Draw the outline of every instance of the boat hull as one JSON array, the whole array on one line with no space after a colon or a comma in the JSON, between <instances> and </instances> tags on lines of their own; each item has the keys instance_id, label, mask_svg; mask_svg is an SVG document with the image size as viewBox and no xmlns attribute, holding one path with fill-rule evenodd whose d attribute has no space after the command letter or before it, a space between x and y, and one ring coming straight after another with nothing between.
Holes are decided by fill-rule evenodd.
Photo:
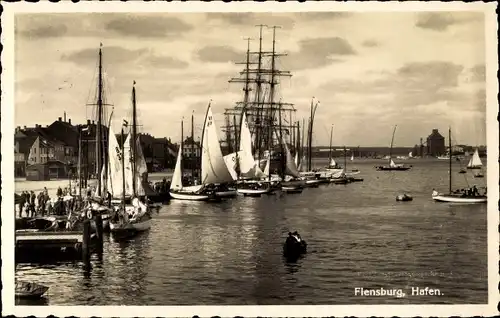
<instances>
[{"instance_id":1,"label":"boat hull","mask_svg":"<svg viewBox=\"0 0 500 318\"><path fill-rule=\"evenodd\" d=\"M123 224L109 222L111 223L109 224L111 232L115 233L118 232L127 232L132 231L137 232L149 230L152 224L152 220L151 218L140 222L129 223Z\"/></svg>"},{"instance_id":2,"label":"boat hull","mask_svg":"<svg viewBox=\"0 0 500 318\"><path fill-rule=\"evenodd\" d=\"M271 191L271 189L270 188L260 189L251 189L239 188L238 190L237 188L237 193L246 196L259 196L263 194L270 193Z\"/></svg>"},{"instance_id":3,"label":"boat hull","mask_svg":"<svg viewBox=\"0 0 500 318\"><path fill-rule=\"evenodd\" d=\"M469 166L471 167L467 166L467 169L480 169L483 167L481 166Z\"/></svg>"},{"instance_id":4,"label":"boat hull","mask_svg":"<svg viewBox=\"0 0 500 318\"><path fill-rule=\"evenodd\" d=\"M236 197L238 193L237 190L230 190L226 191L220 191L215 193L216 196L221 198Z\"/></svg>"},{"instance_id":5,"label":"boat hull","mask_svg":"<svg viewBox=\"0 0 500 318\"><path fill-rule=\"evenodd\" d=\"M392 167L378 166L380 167L376 167L377 171L406 171L411 169L411 167Z\"/></svg>"},{"instance_id":6,"label":"boat hull","mask_svg":"<svg viewBox=\"0 0 500 318\"><path fill-rule=\"evenodd\" d=\"M171 198L177 200L196 201L205 201L209 200L210 196L209 195L192 193L171 192L170 192L170 194Z\"/></svg>"},{"instance_id":7,"label":"boat hull","mask_svg":"<svg viewBox=\"0 0 500 318\"><path fill-rule=\"evenodd\" d=\"M42 297L42 295L50 288L36 283L22 282L16 282L15 291L15 295L17 298L30 299L36 299Z\"/></svg>"},{"instance_id":8,"label":"boat hull","mask_svg":"<svg viewBox=\"0 0 500 318\"><path fill-rule=\"evenodd\" d=\"M283 186L282 189L284 192L292 194L293 193L302 193L303 189L302 187L296 187L292 186L288 187L287 186Z\"/></svg>"},{"instance_id":9,"label":"boat hull","mask_svg":"<svg viewBox=\"0 0 500 318\"><path fill-rule=\"evenodd\" d=\"M434 201L440 202L461 203L487 203L487 197L482 196L476 197L464 197L447 195L439 194L441 195L436 195L432 197Z\"/></svg>"}]
</instances>

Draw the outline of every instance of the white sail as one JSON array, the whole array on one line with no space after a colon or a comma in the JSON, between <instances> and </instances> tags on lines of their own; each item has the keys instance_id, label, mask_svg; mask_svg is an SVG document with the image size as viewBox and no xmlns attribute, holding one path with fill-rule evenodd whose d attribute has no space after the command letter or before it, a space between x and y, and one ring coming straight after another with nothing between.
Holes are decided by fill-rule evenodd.
<instances>
[{"instance_id":1,"label":"white sail","mask_svg":"<svg viewBox=\"0 0 500 318\"><path fill-rule=\"evenodd\" d=\"M269 176L270 170L270 156L268 156L267 160L266 158L266 163L263 173L265 176Z\"/></svg>"},{"instance_id":2,"label":"white sail","mask_svg":"<svg viewBox=\"0 0 500 318\"><path fill-rule=\"evenodd\" d=\"M224 156L224 160L231 175L236 181L237 175L236 169L239 168L240 176L248 178L260 178L266 175L260 168L258 164L255 160L253 156L252 149L252 139L251 135L246 118L246 114L243 114L242 119L240 133L240 140L239 151Z\"/></svg>"},{"instance_id":3,"label":"white sail","mask_svg":"<svg viewBox=\"0 0 500 318\"><path fill-rule=\"evenodd\" d=\"M412 152L409 152L409 153L408 157L411 158L413 158L413 156Z\"/></svg>"},{"instance_id":4,"label":"white sail","mask_svg":"<svg viewBox=\"0 0 500 318\"><path fill-rule=\"evenodd\" d=\"M332 158L331 157L329 166L332 167L336 167L337 165L336 161Z\"/></svg>"},{"instance_id":5,"label":"white sail","mask_svg":"<svg viewBox=\"0 0 500 318\"><path fill-rule=\"evenodd\" d=\"M285 152L286 158L286 167L285 174L288 175L298 178L300 177L300 174L295 163L293 159L286 143L282 135L281 141Z\"/></svg>"},{"instance_id":6,"label":"white sail","mask_svg":"<svg viewBox=\"0 0 500 318\"><path fill-rule=\"evenodd\" d=\"M349 160L354 161L354 155L352 153L351 158L351 159Z\"/></svg>"},{"instance_id":7,"label":"white sail","mask_svg":"<svg viewBox=\"0 0 500 318\"><path fill-rule=\"evenodd\" d=\"M294 158L294 162L297 167L299 166L299 159L298 152L296 152Z\"/></svg>"},{"instance_id":8,"label":"white sail","mask_svg":"<svg viewBox=\"0 0 500 318\"><path fill-rule=\"evenodd\" d=\"M217 134L217 130L211 109L209 104L207 111L203 133L201 163L201 178L202 184L219 183L224 183L233 181L233 178L230 173L223 157L219 141ZM253 157L252 162L253 164Z\"/></svg>"},{"instance_id":9,"label":"white sail","mask_svg":"<svg viewBox=\"0 0 500 318\"><path fill-rule=\"evenodd\" d=\"M142 196L147 194L144 188L144 182L147 182L148 171L146 162L143 153L142 148L139 137L137 137L136 144L136 156L135 160L136 170L135 183L136 181L136 195Z\"/></svg>"},{"instance_id":10,"label":"white sail","mask_svg":"<svg viewBox=\"0 0 500 318\"><path fill-rule=\"evenodd\" d=\"M125 171L125 193L127 196L131 196L133 191L133 170L132 166L134 158L132 152L133 152L132 145L131 136L129 133L123 145L125 157L124 159Z\"/></svg>"},{"instance_id":11,"label":"white sail","mask_svg":"<svg viewBox=\"0 0 500 318\"><path fill-rule=\"evenodd\" d=\"M477 147L474 153L467 166L468 167L480 167L482 166L482 162L479 156L478 150Z\"/></svg>"},{"instance_id":12,"label":"white sail","mask_svg":"<svg viewBox=\"0 0 500 318\"><path fill-rule=\"evenodd\" d=\"M390 167L396 167L397 166L391 158L390 163Z\"/></svg>"},{"instance_id":13,"label":"white sail","mask_svg":"<svg viewBox=\"0 0 500 318\"><path fill-rule=\"evenodd\" d=\"M171 182L170 189L173 190L180 190L183 188L182 181L182 167L181 169L182 161L182 144L179 148L175 167Z\"/></svg>"},{"instance_id":14,"label":"white sail","mask_svg":"<svg viewBox=\"0 0 500 318\"><path fill-rule=\"evenodd\" d=\"M253 178L259 178L264 176L264 174L260 168L255 162L252 151L252 139L245 113L243 113L242 117L240 133L240 142L238 155L239 163L240 174L244 177Z\"/></svg>"},{"instance_id":15,"label":"white sail","mask_svg":"<svg viewBox=\"0 0 500 318\"><path fill-rule=\"evenodd\" d=\"M122 181L123 183L122 170L122 166L121 157L123 154L115 135L112 130L110 125L109 132L108 153L109 157L108 176L108 191L111 193L113 197L121 197L123 194L123 188Z\"/></svg>"}]
</instances>

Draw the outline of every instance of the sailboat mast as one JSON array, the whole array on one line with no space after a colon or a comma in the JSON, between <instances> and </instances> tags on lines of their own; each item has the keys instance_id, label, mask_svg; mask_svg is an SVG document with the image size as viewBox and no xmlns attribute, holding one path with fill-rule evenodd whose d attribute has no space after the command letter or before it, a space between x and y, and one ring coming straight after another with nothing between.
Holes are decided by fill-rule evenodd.
<instances>
[{"instance_id":1,"label":"sailboat mast","mask_svg":"<svg viewBox=\"0 0 500 318\"><path fill-rule=\"evenodd\" d=\"M124 130L122 125L121 132L122 149L121 153L122 173L122 202L123 212L126 213L125 208L125 162L124 158L125 156L125 151L124 134Z\"/></svg>"},{"instance_id":2,"label":"sailboat mast","mask_svg":"<svg viewBox=\"0 0 500 318\"><path fill-rule=\"evenodd\" d=\"M82 147L82 129L80 125L79 130L79 137L78 156L78 194L81 199L81 195L82 177L81 167Z\"/></svg>"},{"instance_id":3,"label":"sailboat mast","mask_svg":"<svg viewBox=\"0 0 500 318\"><path fill-rule=\"evenodd\" d=\"M192 159L190 160L191 164L191 172L193 180L193 182L196 178L195 177L195 170L197 158L195 156L195 149L194 130L194 113L192 113L191 120L191 137L192 143L191 147Z\"/></svg>"},{"instance_id":4,"label":"sailboat mast","mask_svg":"<svg viewBox=\"0 0 500 318\"><path fill-rule=\"evenodd\" d=\"M348 172L347 171L347 150L345 144L343 148L344 152L344 173Z\"/></svg>"},{"instance_id":5,"label":"sailboat mast","mask_svg":"<svg viewBox=\"0 0 500 318\"><path fill-rule=\"evenodd\" d=\"M183 130L184 132L183 118L181 120L181 139L179 151L183 152L183 137L184 139ZM180 166L181 174L181 178L182 180L183 172L183 168L182 170L183 163L182 156L183 158L183 153L181 153L181 162Z\"/></svg>"},{"instance_id":6,"label":"sailboat mast","mask_svg":"<svg viewBox=\"0 0 500 318\"><path fill-rule=\"evenodd\" d=\"M280 159L281 177L284 182L285 174L285 159L286 161L285 148L284 143L286 142L283 137L282 133L282 129L281 102L278 104L279 130L279 136L276 136L279 138L280 142L280 148L281 152Z\"/></svg>"},{"instance_id":7,"label":"sailboat mast","mask_svg":"<svg viewBox=\"0 0 500 318\"><path fill-rule=\"evenodd\" d=\"M102 134L101 129L103 106L103 92L102 69L102 42L99 49L98 84L97 116L96 139L96 161L97 187L97 191L98 195L101 195L102 188L101 179L101 169L102 161L101 163L102 155Z\"/></svg>"},{"instance_id":8,"label":"sailboat mast","mask_svg":"<svg viewBox=\"0 0 500 318\"><path fill-rule=\"evenodd\" d=\"M398 125L395 125L392 136L390 149L389 158L389 165L392 159L392 151L394 138L397 126Z\"/></svg>"},{"instance_id":9,"label":"sailboat mast","mask_svg":"<svg viewBox=\"0 0 500 318\"><path fill-rule=\"evenodd\" d=\"M295 141L296 153L299 161L300 159L301 154L300 133L300 121L298 121L296 122L297 126L297 129Z\"/></svg>"},{"instance_id":10,"label":"sailboat mast","mask_svg":"<svg viewBox=\"0 0 500 318\"><path fill-rule=\"evenodd\" d=\"M451 136L451 126L449 129L449 192L451 195L452 191L452 153Z\"/></svg>"},{"instance_id":11,"label":"sailboat mast","mask_svg":"<svg viewBox=\"0 0 500 318\"><path fill-rule=\"evenodd\" d=\"M133 184L132 182L133 188L133 196L135 196L137 192L136 177L136 145L137 133L136 129L137 125L136 118L137 118L136 105L136 95L135 86L136 82L134 80L133 84L132 95L132 104L133 108L132 121L132 140L131 138L132 143L131 145L132 151L132 155L130 159L132 160L132 176Z\"/></svg>"},{"instance_id":12,"label":"sailboat mast","mask_svg":"<svg viewBox=\"0 0 500 318\"><path fill-rule=\"evenodd\" d=\"M332 123L330 136L329 151L329 163L331 162L332 156L332 147L333 131L333 125Z\"/></svg>"},{"instance_id":13,"label":"sailboat mast","mask_svg":"<svg viewBox=\"0 0 500 318\"><path fill-rule=\"evenodd\" d=\"M237 180L239 180L240 176L240 169L238 152L241 150L240 147L239 143L235 151L235 158L236 162L235 171L237 176ZM236 118L236 115L233 115L233 121L236 128L237 121ZM242 128L240 124L240 126L240 138L241 136L241 130ZM245 112L243 112L241 116L241 118L243 118L243 114L245 114Z\"/></svg>"}]
</instances>

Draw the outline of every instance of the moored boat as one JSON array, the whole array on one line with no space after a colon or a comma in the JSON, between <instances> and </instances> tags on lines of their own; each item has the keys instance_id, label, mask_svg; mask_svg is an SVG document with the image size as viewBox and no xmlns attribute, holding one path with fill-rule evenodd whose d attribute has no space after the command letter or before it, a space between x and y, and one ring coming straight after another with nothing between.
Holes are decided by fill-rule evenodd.
<instances>
[{"instance_id":1,"label":"moored boat","mask_svg":"<svg viewBox=\"0 0 500 318\"><path fill-rule=\"evenodd\" d=\"M484 194L480 194L478 190L475 185L472 188L453 191L452 188L452 160L450 156L449 163L449 194L440 193L433 189L432 195L432 199L437 202L460 203L487 203L486 187ZM452 149L451 140L451 127L449 130L449 148Z\"/></svg>"},{"instance_id":2,"label":"moored boat","mask_svg":"<svg viewBox=\"0 0 500 318\"><path fill-rule=\"evenodd\" d=\"M48 291L49 287L36 283L32 282L18 281L16 281L15 286L15 297L19 298L30 299L34 299L42 297L47 291Z\"/></svg>"}]
</instances>

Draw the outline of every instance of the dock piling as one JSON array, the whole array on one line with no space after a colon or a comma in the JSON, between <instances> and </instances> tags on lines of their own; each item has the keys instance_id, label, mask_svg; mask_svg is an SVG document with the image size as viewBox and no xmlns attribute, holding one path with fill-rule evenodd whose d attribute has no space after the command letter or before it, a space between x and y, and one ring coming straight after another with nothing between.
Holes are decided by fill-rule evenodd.
<instances>
[{"instance_id":1,"label":"dock piling","mask_svg":"<svg viewBox=\"0 0 500 318\"><path fill-rule=\"evenodd\" d=\"M95 217L96 230L97 242L97 252L100 256L102 254L103 250L103 225L102 216L98 214Z\"/></svg>"},{"instance_id":2,"label":"dock piling","mask_svg":"<svg viewBox=\"0 0 500 318\"><path fill-rule=\"evenodd\" d=\"M83 223L83 233L82 254L82 260L84 264L84 270L89 271L90 269L90 259L91 237L91 227L90 220L86 219Z\"/></svg>"}]
</instances>

